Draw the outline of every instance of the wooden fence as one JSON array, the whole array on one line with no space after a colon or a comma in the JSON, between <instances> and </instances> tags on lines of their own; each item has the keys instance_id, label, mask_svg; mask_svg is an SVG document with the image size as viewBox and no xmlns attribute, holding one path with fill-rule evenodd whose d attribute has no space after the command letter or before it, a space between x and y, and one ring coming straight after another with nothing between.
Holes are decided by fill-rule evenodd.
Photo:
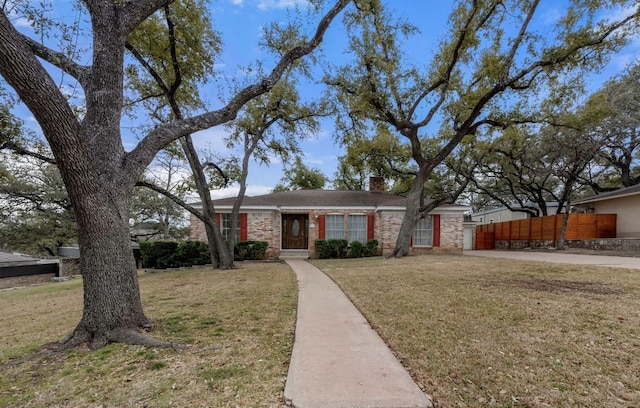
<instances>
[{"instance_id":1,"label":"wooden fence","mask_svg":"<svg viewBox=\"0 0 640 408\"><path fill-rule=\"evenodd\" d=\"M554 247L561 233L564 214L556 215L482 225L476 226L476 249L495 249L495 241L551 241ZM616 214L570 214L565 237L566 240L578 240L616 237Z\"/></svg>"}]
</instances>

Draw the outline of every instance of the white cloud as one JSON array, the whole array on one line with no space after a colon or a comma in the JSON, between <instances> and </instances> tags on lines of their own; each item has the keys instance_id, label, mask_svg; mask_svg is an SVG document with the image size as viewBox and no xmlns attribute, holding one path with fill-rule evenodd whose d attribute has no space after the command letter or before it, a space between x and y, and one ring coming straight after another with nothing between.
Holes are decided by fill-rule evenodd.
<instances>
[{"instance_id":1,"label":"white cloud","mask_svg":"<svg viewBox=\"0 0 640 408\"><path fill-rule=\"evenodd\" d=\"M223 126L217 126L193 134L192 136L195 147L199 150L202 149L209 149L209 148L215 152L222 154L229 153L231 149L228 149L224 140L228 135L228 133Z\"/></svg>"},{"instance_id":2,"label":"white cloud","mask_svg":"<svg viewBox=\"0 0 640 408\"><path fill-rule=\"evenodd\" d=\"M214 190L210 191L212 199L216 200L217 199L232 197L236 197L239 191L239 185L234 185L225 189L218 190ZM259 185L253 185L249 184L246 191L245 196L257 196L271 193L273 186Z\"/></svg>"},{"instance_id":3,"label":"white cloud","mask_svg":"<svg viewBox=\"0 0 640 408\"><path fill-rule=\"evenodd\" d=\"M232 4L238 6L242 6L244 1L245 0L231 0Z\"/></svg>"},{"instance_id":4,"label":"white cloud","mask_svg":"<svg viewBox=\"0 0 640 408\"><path fill-rule=\"evenodd\" d=\"M307 0L260 0L258 3L258 8L263 11L273 9L280 9L300 7L305 7L309 4Z\"/></svg>"}]
</instances>

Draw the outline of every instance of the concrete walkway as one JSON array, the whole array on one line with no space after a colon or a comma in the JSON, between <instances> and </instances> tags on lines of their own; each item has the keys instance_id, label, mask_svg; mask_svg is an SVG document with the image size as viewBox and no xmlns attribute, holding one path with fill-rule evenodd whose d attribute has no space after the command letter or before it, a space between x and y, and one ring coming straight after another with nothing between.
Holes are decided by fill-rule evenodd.
<instances>
[{"instance_id":1,"label":"concrete walkway","mask_svg":"<svg viewBox=\"0 0 640 408\"><path fill-rule=\"evenodd\" d=\"M485 250L465 250L464 255L514 259L521 260L527 260L545 262L601 266L622 268L635 269L640 269L640 258L631 257L596 255L589 255L565 253L561 251L551 252L521 251Z\"/></svg>"},{"instance_id":2,"label":"concrete walkway","mask_svg":"<svg viewBox=\"0 0 640 408\"><path fill-rule=\"evenodd\" d=\"M297 408L357 408L361 407L386 408L432 407L431 401L420 389L377 334L335 283L318 269L306 261L292 259L286 261L297 275L299 293L296 331L293 351L284 393L285 399Z\"/></svg>"}]
</instances>

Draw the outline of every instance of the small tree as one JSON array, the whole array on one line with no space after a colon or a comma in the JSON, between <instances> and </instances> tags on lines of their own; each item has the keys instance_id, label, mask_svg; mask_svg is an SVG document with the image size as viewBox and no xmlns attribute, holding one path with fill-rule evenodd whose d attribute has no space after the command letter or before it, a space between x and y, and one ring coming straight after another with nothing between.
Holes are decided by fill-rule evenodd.
<instances>
[{"instance_id":1,"label":"small tree","mask_svg":"<svg viewBox=\"0 0 640 408\"><path fill-rule=\"evenodd\" d=\"M294 164L290 169L286 170L284 175L278 184L274 187L273 192L278 192L296 190L307 190L322 189L327 184L328 180L326 176L317 168L310 168L305 165L300 157L296 157Z\"/></svg>"}]
</instances>

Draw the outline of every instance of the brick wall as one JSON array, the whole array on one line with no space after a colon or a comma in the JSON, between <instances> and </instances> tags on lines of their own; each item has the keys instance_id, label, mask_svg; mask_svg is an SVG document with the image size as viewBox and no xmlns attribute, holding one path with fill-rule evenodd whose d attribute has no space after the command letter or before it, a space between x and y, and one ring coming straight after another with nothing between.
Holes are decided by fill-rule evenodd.
<instances>
[{"instance_id":1,"label":"brick wall","mask_svg":"<svg viewBox=\"0 0 640 408\"><path fill-rule=\"evenodd\" d=\"M320 215L329 213L336 214L375 214L375 237L379 242L379 247L383 255L390 255L395 247L397 237L404 215L403 211L382 211L378 212L357 210L332 210L328 212L319 210L311 210L304 213L309 215L309 232L308 236L309 250L311 254L315 249L314 245L319 236L318 219ZM248 213L247 219L248 227L248 240L268 241L267 258L276 258L280 255L281 241L281 213L275 212L264 212ZM442 214L440 218L441 235L439 248L415 248L411 250L415 252L434 251L462 251L464 238L463 225L463 216ZM206 235L203 223L191 214L190 233L190 239L206 241ZM346 234L348 226L345 230Z\"/></svg>"},{"instance_id":2,"label":"brick wall","mask_svg":"<svg viewBox=\"0 0 640 408\"><path fill-rule=\"evenodd\" d=\"M464 218L462 215L442 214L440 217L440 227L441 231L440 242L440 250L447 251L463 251L464 235L464 229L463 224Z\"/></svg>"},{"instance_id":3,"label":"brick wall","mask_svg":"<svg viewBox=\"0 0 640 408\"><path fill-rule=\"evenodd\" d=\"M281 224L279 214L275 212L262 212L258 213L248 213L247 218L247 240L265 241L268 242L268 247L265 254L267 258L277 258L280 253L280 234Z\"/></svg>"},{"instance_id":4,"label":"brick wall","mask_svg":"<svg viewBox=\"0 0 640 408\"><path fill-rule=\"evenodd\" d=\"M380 248L383 256L389 255L393 252L404 214L402 211L382 211L377 214L375 227L376 231L375 236L378 239Z\"/></svg>"},{"instance_id":5,"label":"brick wall","mask_svg":"<svg viewBox=\"0 0 640 408\"><path fill-rule=\"evenodd\" d=\"M202 241L207 242L206 233L204 223L192 214L190 214L190 226L189 239L194 240L198 240Z\"/></svg>"}]
</instances>

